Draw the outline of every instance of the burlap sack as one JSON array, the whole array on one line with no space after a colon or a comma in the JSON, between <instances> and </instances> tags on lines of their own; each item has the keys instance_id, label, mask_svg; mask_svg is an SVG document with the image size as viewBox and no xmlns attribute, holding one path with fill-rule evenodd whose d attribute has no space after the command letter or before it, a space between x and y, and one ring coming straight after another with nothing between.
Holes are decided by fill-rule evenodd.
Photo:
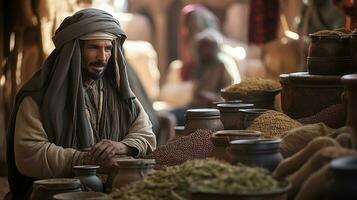
<instances>
[{"instance_id":1,"label":"burlap sack","mask_svg":"<svg viewBox=\"0 0 357 200\"><path fill-rule=\"evenodd\" d=\"M312 174L316 172L331 161L331 160L341 156L357 154L354 150L343 148L339 146L332 146L330 147L322 148L322 149L318 151L314 154L312 154L312 156L301 168L291 175L286 178L291 182L292 186L292 188L289 192L288 196L290 197L294 197L300 190L300 189L305 182L306 181L312 176ZM313 192L311 191L318 189L312 188L308 188L310 190L306 191L306 193ZM322 193L325 191L314 191L314 192L318 193ZM320 182L317 184L324 184L324 182ZM305 194L301 194L301 196L303 195Z\"/></svg>"},{"instance_id":2,"label":"burlap sack","mask_svg":"<svg viewBox=\"0 0 357 200\"><path fill-rule=\"evenodd\" d=\"M333 181L333 176L330 171L329 166L330 161L338 157L350 155L357 155L357 151L340 147L334 146L336 147L327 147L322 149L312 156L310 160L298 171L297 171L290 180L295 183L297 179L302 179L301 175L305 176L305 179L300 189L295 197L295 200L305 200L326 199L328 193L331 189L331 185Z\"/></svg>"},{"instance_id":3,"label":"burlap sack","mask_svg":"<svg viewBox=\"0 0 357 200\"><path fill-rule=\"evenodd\" d=\"M320 136L325 136L329 134L332 134L335 130L328 127L323 123L316 123L318 124L313 124L307 125L297 128L291 130L286 132L286 136L282 138L282 140L280 144L280 150L284 158L289 157L293 155L302 149L311 141L315 138L319 137Z\"/></svg>"},{"instance_id":4,"label":"burlap sack","mask_svg":"<svg viewBox=\"0 0 357 200\"><path fill-rule=\"evenodd\" d=\"M300 151L294 155L290 157L283 160L274 171L273 175L279 177L284 178L292 174L301 168L309 159L314 153L323 148L331 146L335 146L339 147L340 145L333 139L325 136L323 137L319 137L314 139L304 148Z\"/></svg>"}]
</instances>

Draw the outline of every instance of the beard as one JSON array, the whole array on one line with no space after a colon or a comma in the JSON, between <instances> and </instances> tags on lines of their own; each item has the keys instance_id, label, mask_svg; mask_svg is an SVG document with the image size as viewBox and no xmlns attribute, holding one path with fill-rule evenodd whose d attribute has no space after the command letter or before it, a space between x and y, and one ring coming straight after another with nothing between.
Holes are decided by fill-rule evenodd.
<instances>
[{"instance_id":1,"label":"beard","mask_svg":"<svg viewBox=\"0 0 357 200\"><path fill-rule=\"evenodd\" d=\"M83 67L82 73L83 71L83 76L89 78L93 80L97 80L103 77L105 73L105 70L104 70L100 72L93 72L89 71L86 67L84 69ZM103 67L107 68L107 63L102 62L98 61L90 63L89 64L90 66Z\"/></svg>"}]
</instances>

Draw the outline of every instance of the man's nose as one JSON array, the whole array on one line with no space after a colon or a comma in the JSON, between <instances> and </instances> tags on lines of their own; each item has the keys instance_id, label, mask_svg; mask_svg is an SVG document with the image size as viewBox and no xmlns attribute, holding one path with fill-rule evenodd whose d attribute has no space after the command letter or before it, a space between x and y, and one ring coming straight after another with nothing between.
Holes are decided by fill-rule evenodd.
<instances>
[{"instance_id":1,"label":"man's nose","mask_svg":"<svg viewBox=\"0 0 357 200\"><path fill-rule=\"evenodd\" d=\"M105 61L106 60L106 56L105 49L100 49L102 50L99 50L97 55L97 59L101 61Z\"/></svg>"}]
</instances>

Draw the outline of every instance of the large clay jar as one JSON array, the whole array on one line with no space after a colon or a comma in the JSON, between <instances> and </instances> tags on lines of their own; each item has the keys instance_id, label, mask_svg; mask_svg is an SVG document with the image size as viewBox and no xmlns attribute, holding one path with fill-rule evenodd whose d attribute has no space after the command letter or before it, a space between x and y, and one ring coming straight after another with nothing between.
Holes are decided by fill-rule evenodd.
<instances>
[{"instance_id":1,"label":"large clay jar","mask_svg":"<svg viewBox=\"0 0 357 200\"><path fill-rule=\"evenodd\" d=\"M184 130L184 135L188 135L194 132L199 129L206 129L214 131L221 130L223 130L223 125L220 119L220 114L219 110L215 109L201 108L203 109L188 109L186 112L186 118L187 118Z\"/></svg>"},{"instance_id":2,"label":"large clay jar","mask_svg":"<svg viewBox=\"0 0 357 200\"><path fill-rule=\"evenodd\" d=\"M112 198L108 195L104 193L98 192L88 191L90 192L75 192L63 193L55 195L53 197L54 200L112 200Z\"/></svg>"},{"instance_id":3,"label":"large clay jar","mask_svg":"<svg viewBox=\"0 0 357 200\"><path fill-rule=\"evenodd\" d=\"M263 139L257 138L259 139L253 139L235 140L230 142L229 152L230 156L230 163L233 164L242 163L248 165L259 166L267 169L273 171L277 166L283 158L279 148L280 143L282 139L274 138L261 138Z\"/></svg>"},{"instance_id":4,"label":"large clay jar","mask_svg":"<svg viewBox=\"0 0 357 200\"><path fill-rule=\"evenodd\" d=\"M112 176L112 180L111 187L114 188L119 188L130 183L143 179L146 175L153 172L154 170L155 160L153 159L121 159L116 162L116 167L112 170L112 174L109 176Z\"/></svg>"},{"instance_id":5,"label":"large clay jar","mask_svg":"<svg viewBox=\"0 0 357 200\"><path fill-rule=\"evenodd\" d=\"M342 77L341 80L343 84L345 89L344 94L344 102L346 109L347 116L346 117L346 125L348 125L354 127L357 131L357 74L350 74Z\"/></svg>"},{"instance_id":6,"label":"large clay jar","mask_svg":"<svg viewBox=\"0 0 357 200\"><path fill-rule=\"evenodd\" d=\"M330 166L333 176L333 182L329 191L330 193L330 198L334 200L347 199L357 199L357 186L356 182L357 178L357 156L346 156L338 158L337 158L331 161Z\"/></svg>"},{"instance_id":7,"label":"large clay jar","mask_svg":"<svg viewBox=\"0 0 357 200\"><path fill-rule=\"evenodd\" d=\"M297 73L285 74L280 75L280 82L282 86L281 98L282 108L283 112L292 118L297 119L305 117L311 116L332 105L341 103L341 95L343 91L343 87L340 81L341 76L332 76L314 75L310 75L306 72L295 72Z\"/></svg>"},{"instance_id":8,"label":"large clay jar","mask_svg":"<svg viewBox=\"0 0 357 200\"><path fill-rule=\"evenodd\" d=\"M252 130L220 130L222 131L218 131L211 135L210 139L213 143L214 147L211 153L210 152L210 156L214 157L220 160L224 160L228 162L229 162L229 155L227 151L227 147L229 146L229 142L233 140L257 138L261 136L261 132Z\"/></svg>"},{"instance_id":9,"label":"large clay jar","mask_svg":"<svg viewBox=\"0 0 357 200\"><path fill-rule=\"evenodd\" d=\"M85 190L90 191L103 192L103 184L100 178L96 175L96 170L100 167L96 165L80 165L78 166L73 166L73 170L75 175L75 178L78 178L84 186Z\"/></svg>"},{"instance_id":10,"label":"large clay jar","mask_svg":"<svg viewBox=\"0 0 357 200\"><path fill-rule=\"evenodd\" d=\"M307 66L309 74L314 75L341 75L349 73L351 70L352 56L351 52L350 43L351 35L345 34L340 35L335 33L327 35L325 34L316 35L316 33L310 35L311 41L309 47L308 55L307 60Z\"/></svg>"},{"instance_id":11,"label":"large clay jar","mask_svg":"<svg viewBox=\"0 0 357 200\"><path fill-rule=\"evenodd\" d=\"M243 122L242 113L238 111L241 109L253 108L255 106L252 104L247 104L239 103L237 104L218 104L217 106L220 112L222 122L225 130L238 130L243 129Z\"/></svg>"},{"instance_id":12,"label":"large clay jar","mask_svg":"<svg viewBox=\"0 0 357 200\"><path fill-rule=\"evenodd\" d=\"M40 200L38 199L45 200L52 200L52 196L56 194L68 192L78 192L82 191L82 186L79 179L69 178L56 178L54 179L46 179L34 181L33 186L33 191L31 197L32 200Z\"/></svg>"}]
</instances>

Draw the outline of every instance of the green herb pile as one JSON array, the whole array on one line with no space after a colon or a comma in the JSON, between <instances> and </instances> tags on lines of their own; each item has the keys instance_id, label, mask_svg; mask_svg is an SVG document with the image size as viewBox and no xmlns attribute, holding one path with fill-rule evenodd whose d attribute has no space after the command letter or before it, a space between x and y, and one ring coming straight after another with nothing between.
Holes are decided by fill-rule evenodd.
<instances>
[{"instance_id":1,"label":"green herb pile","mask_svg":"<svg viewBox=\"0 0 357 200\"><path fill-rule=\"evenodd\" d=\"M221 191L229 193L242 193L275 191L279 189L279 182L272 178L267 171L261 168L253 167L248 167L243 165L235 166L209 158L210 159L192 160L188 161L180 165L168 167L157 171L149 175L142 180L125 186L119 189L113 189L111 195L113 199L134 200L144 199L149 200L156 200L187 199L189 196L189 190L192 183L196 183L192 186L198 186L199 190L214 191Z\"/></svg>"}]
</instances>

